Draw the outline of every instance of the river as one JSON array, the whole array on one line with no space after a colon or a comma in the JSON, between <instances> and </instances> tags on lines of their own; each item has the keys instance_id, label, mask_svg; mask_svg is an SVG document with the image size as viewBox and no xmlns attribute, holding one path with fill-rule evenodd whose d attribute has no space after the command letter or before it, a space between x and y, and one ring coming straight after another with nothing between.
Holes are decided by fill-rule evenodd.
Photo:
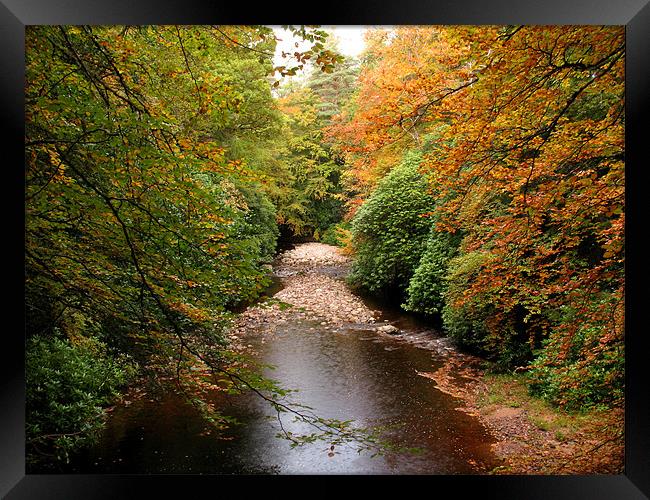
<instances>
[{"instance_id":1,"label":"river","mask_svg":"<svg viewBox=\"0 0 650 500\"><path fill-rule=\"evenodd\" d=\"M73 456L66 473L96 473L285 474L484 474L501 463L490 449L494 439L478 420L460 409L462 402L437 389L434 381L417 373L435 371L442 364L448 344L435 330L407 314L385 307L377 319L380 324L388 322L401 330L398 335L382 334L370 326L353 324L336 328L324 327L319 320L299 319L276 325L271 340L252 334L246 337L260 362L275 366L266 373L282 386L299 390L293 397L322 417L354 421L352 425L365 427L379 425L389 427L384 437L398 447L418 448L420 452L391 452L373 457L371 452L357 452L353 447L342 445L330 450L329 443L318 441L291 449L289 440L276 437L279 430L276 413L265 401L253 394L231 396L215 395L215 401L224 414L236 417L241 423L230 428L221 435L205 432L205 424L197 410L172 392L158 398L145 397L114 408L98 443ZM295 432L310 431L304 422L294 422L286 415L283 419L284 429ZM283 279L276 278L271 294L282 287ZM375 311L378 304L364 299Z\"/></svg>"}]
</instances>

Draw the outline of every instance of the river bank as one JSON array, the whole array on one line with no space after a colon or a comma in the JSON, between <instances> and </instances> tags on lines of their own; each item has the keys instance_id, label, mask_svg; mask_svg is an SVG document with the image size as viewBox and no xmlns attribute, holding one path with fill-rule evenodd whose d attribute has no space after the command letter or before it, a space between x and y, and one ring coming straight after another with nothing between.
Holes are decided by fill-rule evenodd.
<instances>
[{"instance_id":1,"label":"river bank","mask_svg":"<svg viewBox=\"0 0 650 500\"><path fill-rule=\"evenodd\" d=\"M523 375L494 375L486 372L482 359L454 350L445 338L427 339L417 338L416 342L429 342L443 360L442 366L430 371L419 371L418 375L433 380L437 389L459 399L462 403L457 409L479 419L495 438L490 447L503 463L490 472L499 474L616 474L622 472L623 462L623 412L619 410L599 411L578 415L564 412L528 395ZM312 331L318 328L336 334L351 326L388 335L401 334L400 329L386 320L380 321L381 311L371 309L345 285L343 279L349 270L350 260L335 247L318 243L304 243L279 255L274 266L275 274L282 279L284 287L268 300L250 308L241 315L230 335L241 351L251 351L252 345L240 342L246 332L255 331L261 334L261 344L272 340L274 328L269 326L300 320L315 321Z\"/></svg>"},{"instance_id":2,"label":"river bank","mask_svg":"<svg viewBox=\"0 0 650 500\"><path fill-rule=\"evenodd\" d=\"M477 417L490 431L497 441L492 447L494 451L506 463L492 471L497 474L580 474L623 474L624 456L624 413L622 409L604 410L594 410L584 413L567 413L529 394L524 375L508 374L491 374L481 367L482 360L466 354L453 352L443 366L434 372L425 374L436 382L437 388L462 400L461 410Z\"/></svg>"}]
</instances>

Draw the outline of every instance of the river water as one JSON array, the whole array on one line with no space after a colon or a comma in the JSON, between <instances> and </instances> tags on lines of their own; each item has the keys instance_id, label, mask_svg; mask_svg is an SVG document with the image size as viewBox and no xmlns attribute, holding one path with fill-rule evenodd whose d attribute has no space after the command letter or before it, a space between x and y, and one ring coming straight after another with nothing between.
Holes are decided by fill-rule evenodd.
<instances>
[{"instance_id":1,"label":"river water","mask_svg":"<svg viewBox=\"0 0 650 500\"><path fill-rule=\"evenodd\" d=\"M382 334L361 325L326 330L318 321L298 320L277 326L272 339L264 341L253 334L248 340L255 347L260 361L277 367L266 372L282 386L299 390L292 397L323 417L354 421L352 425L364 427L379 425L389 427L384 437L398 447L417 447L420 453L394 452L372 457L371 452L359 452L351 446L336 446L333 453L327 442L319 441L292 449L288 440L275 437L280 429L276 413L265 401L253 394L230 396L215 394L215 402L224 414L234 416L241 422L219 435L205 432L206 426L196 409L176 395L167 394L159 398L144 398L115 408L98 443L73 457L65 472L92 473L290 474L482 474L501 464L489 447L495 441L476 418L458 409L462 404L459 400L438 390L433 380L420 376L417 372L432 372L442 364L447 343L434 330L410 316L386 308L378 321L388 320L402 331L399 335ZM294 432L313 432L302 422L293 422L291 416L283 416L284 429ZM369 305L376 310L377 303Z\"/></svg>"}]
</instances>

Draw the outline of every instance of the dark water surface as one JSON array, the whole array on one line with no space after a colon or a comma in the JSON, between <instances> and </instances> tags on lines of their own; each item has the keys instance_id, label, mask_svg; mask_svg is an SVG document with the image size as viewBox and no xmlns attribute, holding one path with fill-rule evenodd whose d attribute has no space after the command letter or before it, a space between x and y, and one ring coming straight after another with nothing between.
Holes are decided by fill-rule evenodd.
<instances>
[{"instance_id":1,"label":"dark water surface","mask_svg":"<svg viewBox=\"0 0 650 500\"><path fill-rule=\"evenodd\" d=\"M238 418L243 424L229 428L221 438L204 432L206 428L197 410L172 393L159 400L143 399L115 408L98 444L74 457L66 472L97 473L187 473L376 474L483 474L500 464L490 450L493 439L476 418L456 409L461 401L436 389L433 381L416 373L433 371L440 366L446 344L435 333L411 317L392 310L385 313L379 321L388 320L402 331L396 336L379 333L361 325L326 330L320 323L300 320L275 326L275 334L263 342L261 336L251 336L249 342L259 350L261 361L277 367L267 374L286 388L299 389L292 398L313 408L320 417L353 420L357 426L392 425L387 437L398 446L422 448L421 454L389 454L372 458L369 452L358 453L350 447L339 446L331 457L328 443L320 441L292 449L288 441L275 437L279 430L275 411L256 395L219 396L218 405L224 413ZM285 429L294 432L313 432L305 423L294 423L288 415L283 420Z\"/></svg>"}]
</instances>

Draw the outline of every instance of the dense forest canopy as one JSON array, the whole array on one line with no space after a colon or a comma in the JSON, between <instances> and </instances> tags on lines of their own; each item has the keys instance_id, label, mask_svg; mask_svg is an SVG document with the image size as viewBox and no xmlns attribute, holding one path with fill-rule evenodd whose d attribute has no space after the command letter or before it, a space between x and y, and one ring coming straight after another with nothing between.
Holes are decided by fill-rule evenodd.
<instances>
[{"instance_id":1,"label":"dense forest canopy","mask_svg":"<svg viewBox=\"0 0 650 500\"><path fill-rule=\"evenodd\" d=\"M562 407L574 409L622 405L624 356L624 29L610 26L482 26L376 28L366 31L366 49L359 60L343 57L327 32L312 26L286 27L308 45L287 56L280 67L272 62L277 42L272 28L260 26L31 26L26 31L25 236L28 450L34 460L53 454L62 459L97 430L103 407L138 376L177 387L219 427L229 422L202 397L211 388L201 370L220 375L230 390L250 388L275 404L286 392L229 349L228 328L239 307L255 300L270 282L268 266L276 252L278 236L306 237L339 245L355 259L350 283L373 293L394 293L404 308L439 322L458 345L484 356L499 370L526 370L532 392ZM311 72L299 81L281 81L309 68Z\"/></svg>"},{"instance_id":2,"label":"dense forest canopy","mask_svg":"<svg viewBox=\"0 0 650 500\"><path fill-rule=\"evenodd\" d=\"M624 263L624 30L616 27L416 27L372 32L359 80L358 96L329 131L354 173L348 189L356 193L349 204L353 212L361 202L356 233L361 256L384 241L384 230L368 238L363 226L369 202L388 188L382 181L406 151L421 152L420 172L427 180L434 209L421 215L432 223L427 249L418 266L413 266L410 251L397 263L413 276L408 286L408 309L425 312L440 309L440 289L444 289L443 319L446 331L462 343L474 346L507 367L532 364L534 389L560 404L577 406L616 401L622 397L623 372ZM403 237L412 233L406 209L401 220L393 218L395 228L404 227ZM373 271L359 262L358 276L370 276ZM457 251L447 242L453 235L457 241ZM414 179L412 190L422 192Z\"/></svg>"},{"instance_id":3,"label":"dense forest canopy","mask_svg":"<svg viewBox=\"0 0 650 500\"><path fill-rule=\"evenodd\" d=\"M226 329L234 307L256 298L270 280L266 266L274 255L280 223L296 233L315 226L313 213L336 195L335 167L320 148L315 114L305 119L283 112L271 93L277 74L292 74L310 58L326 73L340 57L322 45L328 34L313 28L291 28L311 44L308 50L294 53L294 65L275 68L272 63L276 40L270 27L59 27L32 27L27 30L26 142L26 293L28 352L27 364L29 423L28 434L34 446L46 447L49 435L63 448L77 440L79 424L90 426L88 417L116 388L131 364L155 373L174 375L180 385L196 382L186 364L206 363L213 368L225 364ZM102 383L89 376L78 382L68 375L99 359L104 366L114 359L116 376ZM233 383L255 383L255 377L237 378L230 372Z\"/></svg>"}]
</instances>

